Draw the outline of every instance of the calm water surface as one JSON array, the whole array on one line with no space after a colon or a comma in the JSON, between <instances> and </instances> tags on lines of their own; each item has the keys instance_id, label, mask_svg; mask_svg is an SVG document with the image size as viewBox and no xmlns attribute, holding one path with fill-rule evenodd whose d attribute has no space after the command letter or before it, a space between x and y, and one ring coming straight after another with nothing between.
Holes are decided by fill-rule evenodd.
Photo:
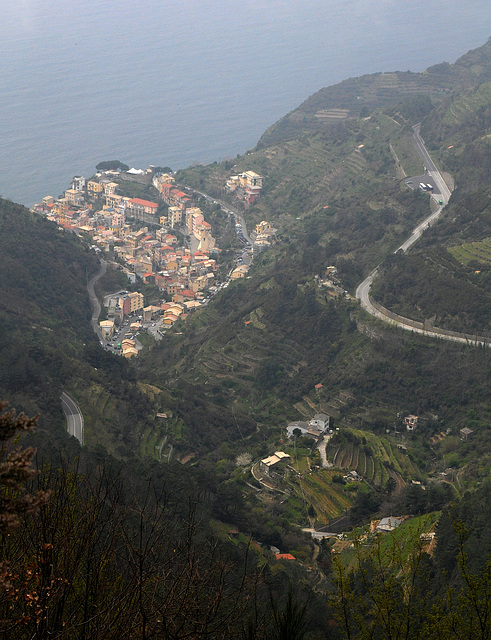
<instances>
[{"instance_id":1,"label":"calm water surface","mask_svg":"<svg viewBox=\"0 0 491 640\"><path fill-rule=\"evenodd\" d=\"M470 49L483 44L490 34L490 3L478 0L434 2L387 0L222 0L169 2L165 0L101 0L96 3L79 0L0 0L0 194L30 206L46 194L59 195L74 174L91 175L98 161L116 158L141 169L151 164L181 168L198 161L203 163L235 156L252 147L265 129L321 87L364 73L394 70L418 71L444 60L451 62Z\"/></svg>"}]
</instances>

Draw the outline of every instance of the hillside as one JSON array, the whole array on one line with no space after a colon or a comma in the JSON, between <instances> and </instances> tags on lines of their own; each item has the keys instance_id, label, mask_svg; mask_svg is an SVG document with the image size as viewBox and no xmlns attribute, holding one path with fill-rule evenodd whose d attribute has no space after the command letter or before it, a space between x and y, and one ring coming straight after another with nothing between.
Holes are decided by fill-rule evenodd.
<instances>
[{"instance_id":1,"label":"hillside","mask_svg":"<svg viewBox=\"0 0 491 640\"><path fill-rule=\"evenodd\" d=\"M409 440L412 470L395 469L404 482L433 475L440 469L451 468L456 492L478 481L488 467L489 364L486 352L401 334L366 317L350 294L368 271L385 259L383 276L376 285L375 296L395 310L424 318L429 313L458 324L463 317L448 279L465 283L468 328L485 328L487 268L473 256L486 256L488 164L481 161L487 147L486 111L490 43L450 65L438 65L422 73L375 74L321 90L264 134L256 148L232 162L190 168L176 177L226 201L223 184L230 173L251 168L265 176L264 197L244 213L249 229L260 219L272 220L279 229L277 245L256 257L248 278L232 284L209 305L153 346L134 364L103 352L88 327L89 307L84 283L97 268L96 260L77 240L10 203L2 202L3 217L16 222L3 227L4 321L11 339L2 348L10 376L4 376L2 394L32 414L40 410L62 435L64 424L58 397L65 388L82 403L90 446L103 446L119 457L155 455L155 447L165 439L179 459L219 466L232 483L235 457L244 452L257 461L281 444L288 420L309 419L317 410L329 414L340 429L361 429L379 436L399 426L397 415L420 414L420 428ZM428 212L428 196L407 187L405 177L423 170L411 137L411 124L420 119L427 144L457 185L446 215L407 257L391 253ZM382 450L368 462L365 450L352 447L339 456L341 466L358 470L377 491L386 485L390 475L384 463L396 454L397 437L389 432L385 460ZM329 264L336 266L338 290L321 285ZM459 268L457 239L474 249L471 257ZM473 437L462 443L458 435L464 426L473 429ZM38 242L27 251L33 228ZM166 421L155 420L156 412L167 414ZM33 298L27 309L17 301Z\"/></svg>"},{"instance_id":2,"label":"hillside","mask_svg":"<svg viewBox=\"0 0 491 640\"><path fill-rule=\"evenodd\" d=\"M2 275L0 282L2 303L1 308L1 345L3 366L0 381L3 396L11 398L24 396L29 410L34 409L46 412L47 406L59 403L60 387L74 362L82 357L84 342L90 340L90 309L85 288L86 273L94 272L97 264L93 255L82 249L76 239L64 235L53 225L31 214L21 206L2 200L0 204L0 268Z\"/></svg>"},{"instance_id":3,"label":"hillside","mask_svg":"<svg viewBox=\"0 0 491 640\"><path fill-rule=\"evenodd\" d=\"M131 453L136 436L133 430L146 416L150 406L149 400L136 386L134 374L123 359L112 357L102 350L90 326L91 311L87 289L87 279L99 269L99 261L77 237L60 230L52 223L7 200L0 200L0 292L2 302L0 309L0 353L2 364L0 375L0 397L8 400L10 405L31 415L42 414L40 426L44 434L35 440L43 455L61 444L76 448L75 442L69 444L60 398L62 390L72 393L81 403L85 419L86 431L89 440L123 456Z\"/></svg>"},{"instance_id":4,"label":"hillside","mask_svg":"<svg viewBox=\"0 0 491 640\"><path fill-rule=\"evenodd\" d=\"M340 286L351 293L369 270L387 259L373 294L390 307L417 319L433 316L446 318L449 326L488 330L487 266L470 261L464 269L445 247L454 252L457 242L481 242L472 255L486 255L489 180L488 141L490 43L463 56L453 65L439 64L422 73L373 74L321 90L265 133L256 148L235 160L179 172L178 179L239 207L223 190L227 175L251 168L266 179L260 202L244 211L248 229L261 219L272 220L279 229L277 245L256 259L247 279L232 285L210 306L178 330L184 332L152 351L140 367L143 376L169 388L180 401L180 412L193 435L193 447L200 443L205 449L222 439L236 441L256 455L263 455L265 439L278 441L288 420L309 418L315 410L326 411L342 424L380 432L394 424L398 413L414 412L424 416L424 427L413 443L421 470L434 471L434 456L444 465L446 446L435 446L428 440L441 431L455 438L463 427L479 427L472 440L454 448L460 482L471 482L486 469L489 416L487 405L489 364L485 353L399 333L367 318L349 296L337 297L318 283L328 265L336 265ZM407 187L405 178L424 171L412 139L412 124L422 120L422 135L435 158L457 186L443 218L406 257L391 253L429 211L428 195ZM216 414L225 418L220 429L213 427Z\"/></svg>"},{"instance_id":5,"label":"hillside","mask_svg":"<svg viewBox=\"0 0 491 640\"><path fill-rule=\"evenodd\" d=\"M365 275L382 262L373 292L376 299L397 312L464 330L490 332L491 245L489 175L491 41L452 64L439 64L422 73L372 74L323 89L267 130L254 150L232 161L180 171L177 178L232 206L241 207L223 187L230 174L252 169L266 178L260 202L242 211L250 231L263 218L278 227L277 243L256 256L246 278L232 282L204 307L168 331L161 342L146 341L138 360L129 362L104 351L91 331L87 280L100 266L84 242L8 201L0 200L1 394L19 409L43 415L34 441L45 464L31 486L53 492L37 515L22 515L22 526L0 537L2 557L11 562L11 573L1 575L2 634L16 628L19 637L119 637L302 638L306 639L383 637L466 638L489 637L489 536L486 525L491 493L487 479L491 462L491 364L487 348L438 341L392 328L365 314L352 294ZM428 193L410 189L405 179L425 171L413 145L412 125L420 121L424 140L455 189L441 219L407 255L393 252L430 210ZM81 450L66 434L59 396L64 389L76 398L84 411L87 445ZM331 417L323 437L284 433L289 421L308 421L319 411ZM398 514L400 528L381 534L371 520ZM121 285L118 273L111 270L99 285L99 295ZM261 468L265 458L277 450L284 466ZM322 524L327 539L312 541L310 530ZM156 449L166 444L174 455L156 460ZM405 428L405 417L417 417L415 430ZM335 286L325 281L335 268ZM226 248L233 257L233 237Z\"/></svg>"}]
</instances>

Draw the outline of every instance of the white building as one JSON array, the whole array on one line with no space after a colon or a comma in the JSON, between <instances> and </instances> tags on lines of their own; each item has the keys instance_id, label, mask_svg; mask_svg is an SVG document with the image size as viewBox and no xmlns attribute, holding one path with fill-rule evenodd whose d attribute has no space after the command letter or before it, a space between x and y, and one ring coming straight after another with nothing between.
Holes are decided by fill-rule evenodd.
<instances>
[{"instance_id":1,"label":"white building","mask_svg":"<svg viewBox=\"0 0 491 640\"><path fill-rule=\"evenodd\" d=\"M390 517L382 518L376 527L377 531L391 531L398 527L402 522L402 518Z\"/></svg>"},{"instance_id":2,"label":"white building","mask_svg":"<svg viewBox=\"0 0 491 640\"><path fill-rule=\"evenodd\" d=\"M322 432L329 428L330 418L327 414L323 413L318 413L314 415L314 418L309 421L309 426L318 428Z\"/></svg>"},{"instance_id":3,"label":"white building","mask_svg":"<svg viewBox=\"0 0 491 640\"><path fill-rule=\"evenodd\" d=\"M85 188L86 180L83 176L75 176L72 178L71 185L71 189L82 192Z\"/></svg>"}]
</instances>

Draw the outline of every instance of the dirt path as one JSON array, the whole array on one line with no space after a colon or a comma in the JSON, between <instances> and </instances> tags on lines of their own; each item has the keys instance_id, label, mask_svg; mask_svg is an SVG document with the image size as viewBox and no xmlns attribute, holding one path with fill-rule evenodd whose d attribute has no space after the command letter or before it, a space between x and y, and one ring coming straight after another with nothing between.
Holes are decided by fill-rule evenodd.
<instances>
[{"instance_id":1,"label":"dirt path","mask_svg":"<svg viewBox=\"0 0 491 640\"><path fill-rule=\"evenodd\" d=\"M323 436L323 437L317 445L317 448L319 451L322 462L322 468L329 468L333 465L327 460L326 449L327 444L332 436L332 434L328 434Z\"/></svg>"}]
</instances>

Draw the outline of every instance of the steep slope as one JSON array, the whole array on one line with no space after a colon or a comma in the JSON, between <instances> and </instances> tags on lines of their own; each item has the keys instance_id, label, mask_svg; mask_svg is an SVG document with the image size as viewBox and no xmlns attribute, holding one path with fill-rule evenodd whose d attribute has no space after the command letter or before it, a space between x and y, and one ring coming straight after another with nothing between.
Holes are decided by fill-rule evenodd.
<instances>
[{"instance_id":1,"label":"steep slope","mask_svg":"<svg viewBox=\"0 0 491 640\"><path fill-rule=\"evenodd\" d=\"M423 120L422 131L440 165L451 174L455 187L451 200L438 225L427 231L409 255L388 258L374 292L375 298L390 309L417 320L430 319L435 326L487 336L491 335L489 312L491 305L490 258L488 246L491 236L491 88L489 62L484 54L490 50L488 45L463 57L457 64L465 65L474 80L472 86L454 90Z\"/></svg>"},{"instance_id":2,"label":"steep slope","mask_svg":"<svg viewBox=\"0 0 491 640\"><path fill-rule=\"evenodd\" d=\"M2 200L0 204L0 268L2 276L0 286L2 303L0 313L2 370L0 374L0 386L6 397L24 393L41 402L40 410L46 411L46 402L57 403L57 394L67 375L67 364L80 358L83 352L83 343L91 339L89 326L90 310L85 289L86 273L96 270L96 261L94 256L82 250L75 238L66 236L52 224L31 214L21 206Z\"/></svg>"},{"instance_id":3,"label":"steep slope","mask_svg":"<svg viewBox=\"0 0 491 640\"><path fill-rule=\"evenodd\" d=\"M39 435L37 445L42 448L53 446L52 437L57 443L66 442L65 425L60 399L62 389L71 392L79 399L85 419L87 433L93 445L97 441L115 452L114 437L118 439L118 455L125 455L134 450L135 430L148 411L150 401L136 388L134 374L123 359L110 356L102 350L90 326L91 312L87 289L87 279L99 269L99 261L77 237L61 230L48 221L9 201L0 200L0 354L2 365L0 372L0 397L7 399L11 405L32 415L39 412L42 416L40 427L45 430L43 436Z\"/></svg>"}]
</instances>

